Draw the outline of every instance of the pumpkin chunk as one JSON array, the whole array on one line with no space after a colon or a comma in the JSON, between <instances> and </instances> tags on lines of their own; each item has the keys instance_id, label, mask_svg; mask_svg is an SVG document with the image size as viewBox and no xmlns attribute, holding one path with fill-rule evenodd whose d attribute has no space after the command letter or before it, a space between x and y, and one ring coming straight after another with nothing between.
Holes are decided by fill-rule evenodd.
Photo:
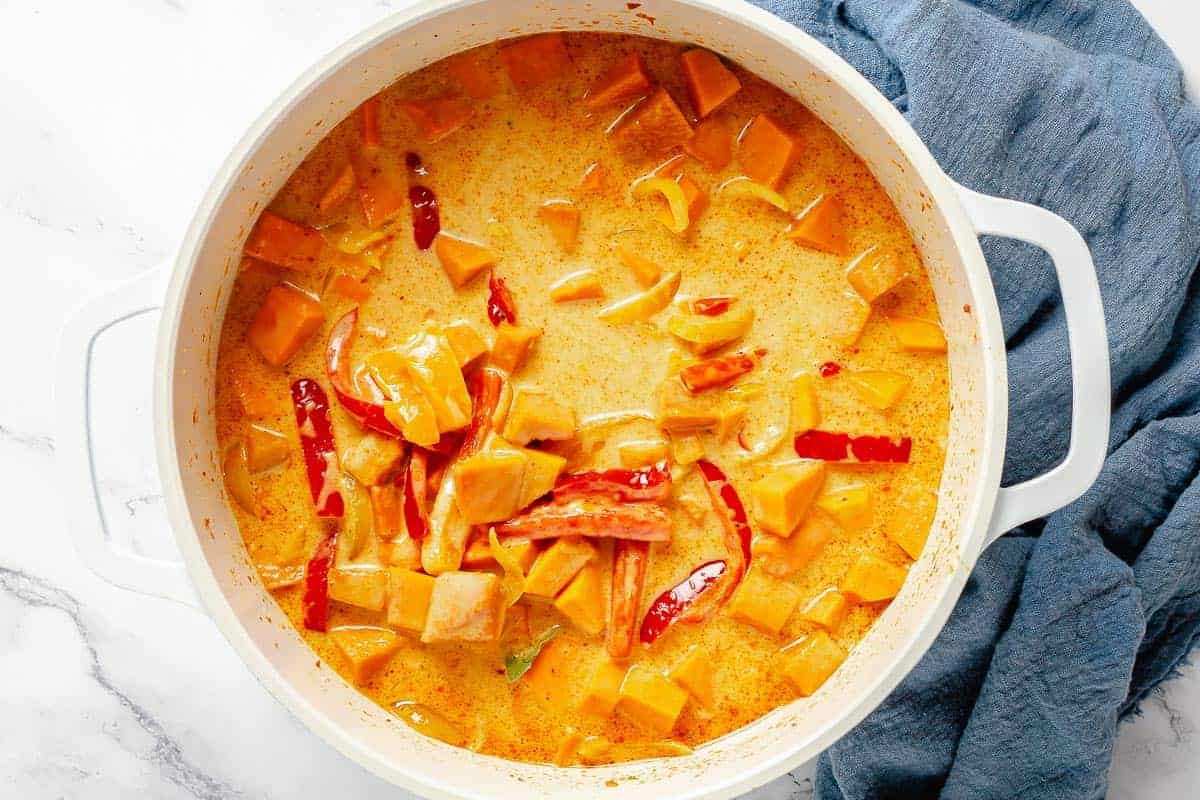
<instances>
[{"instance_id":1,"label":"pumpkin chunk","mask_svg":"<svg viewBox=\"0 0 1200 800\"><path fill-rule=\"evenodd\" d=\"M856 601L866 603L878 602L892 599L897 595L907 576L907 569L890 563L875 555L863 554L848 570L841 583L841 591Z\"/></svg>"},{"instance_id":2,"label":"pumpkin chunk","mask_svg":"<svg viewBox=\"0 0 1200 800\"><path fill-rule=\"evenodd\" d=\"M448 71L468 95L478 101L488 100L499 91L499 83L495 75L482 63L478 53L469 51L450 56L446 62Z\"/></svg>"},{"instance_id":3,"label":"pumpkin chunk","mask_svg":"<svg viewBox=\"0 0 1200 800\"><path fill-rule=\"evenodd\" d=\"M620 148L631 155L654 156L680 146L692 137L692 128L674 100L666 90L660 87L633 110L614 132Z\"/></svg>"},{"instance_id":4,"label":"pumpkin chunk","mask_svg":"<svg viewBox=\"0 0 1200 800\"><path fill-rule=\"evenodd\" d=\"M439 141L459 129L469 121L473 114L473 104L464 97L454 94L448 94L422 100L407 101L401 104L401 109L407 114L424 138L431 143Z\"/></svg>"},{"instance_id":5,"label":"pumpkin chunk","mask_svg":"<svg viewBox=\"0 0 1200 800\"><path fill-rule=\"evenodd\" d=\"M518 89L525 90L535 87L565 72L571 63L563 34L555 32L531 36L500 49L500 57L513 83Z\"/></svg>"},{"instance_id":6,"label":"pumpkin chunk","mask_svg":"<svg viewBox=\"0 0 1200 800\"><path fill-rule=\"evenodd\" d=\"M847 652L824 631L818 631L790 646L782 652L782 671L800 696L808 697L815 693L846 659Z\"/></svg>"},{"instance_id":7,"label":"pumpkin chunk","mask_svg":"<svg viewBox=\"0 0 1200 800\"><path fill-rule=\"evenodd\" d=\"M339 463L364 486L371 487L378 485L392 473L404 455L404 446L396 439L368 431L353 445L345 449L339 456Z\"/></svg>"},{"instance_id":8,"label":"pumpkin chunk","mask_svg":"<svg viewBox=\"0 0 1200 800\"><path fill-rule=\"evenodd\" d=\"M374 567L367 568L353 566L349 567L337 567L329 572L329 599L369 610L379 611L383 609L387 594L388 574L386 570Z\"/></svg>"},{"instance_id":9,"label":"pumpkin chunk","mask_svg":"<svg viewBox=\"0 0 1200 800\"><path fill-rule=\"evenodd\" d=\"M791 385L790 422L791 432L795 434L803 433L818 427L821 418L817 398L817 383L815 377L809 374L798 374L792 378Z\"/></svg>"},{"instance_id":10,"label":"pumpkin chunk","mask_svg":"<svg viewBox=\"0 0 1200 800\"><path fill-rule=\"evenodd\" d=\"M349 626L330 630L330 636L337 647L350 663L352 678L356 684L364 684L376 675L387 663L399 648L401 639L393 632L384 628L364 626Z\"/></svg>"},{"instance_id":11,"label":"pumpkin chunk","mask_svg":"<svg viewBox=\"0 0 1200 800\"><path fill-rule=\"evenodd\" d=\"M621 443L617 448L620 461L625 468L636 468L653 464L666 459L670 452L670 446L668 442L662 439L651 439L649 440L638 440Z\"/></svg>"},{"instance_id":12,"label":"pumpkin chunk","mask_svg":"<svg viewBox=\"0 0 1200 800\"><path fill-rule=\"evenodd\" d=\"M455 500L462 518L468 523L474 525L503 521L515 515L519 508L520 493L527 461L520 453L508 450L484 450L456 462L452 468L456 484Z\"/></svg>"},{"instance_id":13,"label":"pumpkin chunk","mask_svg":"<svg viewBox=\"0 0 1200 800\"><path fill-rule=\"evenodd\" d=\"M421 638L422 642L457 641L483 642L496 640L502 629L507 603L498 577L489 573L447 572L436 577L430 599L429 610Z\"/></svg>"},{"instance_id":14,"label":"pumpkin chunk","mask_svg":"<svg viewBox=\"0 0 1200 800\"><path fill-rule=\"evenodd\" d=\"M800 591L792 585L772 577L763 571L751 569L730 600L728 606L731 616L771 634L778 634L800 601Z\"/></svg>"},{"instance_id":15,"label":"pumpkin chunk","mask_svg":"<svg viewBox=\"0 0 1200 800\"><path fill-rule=\"evenodd\" d=\"M526 579L526 593L544 597L553 598L582 570L584 566L595 559L597 555L595 547L586 540L576 537L564 537L558 539L537 558Z\"/></svg>"},{"instance_id":16,"label":"pumpkin chunk","mask_svg":"<svg viewBox=\"0 0 1200 800\"><path fill-rule=\"evenodd\" d=\"M816 500L817 506L832 516L844 530L852 531L863 528L871 521L871 495L869 486L861 485L846 488L826 494Z\"/></svg>"},{"instance_id":17,"label":"pumpkin chunk","mask_svg":"<svg viewBox=\"0 0 1200 800\"><path fill-rule=\"evenodd\" d=\"M738 150L738 162L745 175L757 182L777 189L783 182L798 156L799 146L794 136L783 128L771 117L765 113L757 115L741 134Z\"/></svg>"},{"instance_id":18,"label":"pumpkin chunk","mask_svg":"<svg viewBox=\"0 0 1200 800\"><path fill-rule=\"evenodd\" d=\"M887 317L888 325L904 350L911 352L932 353L944 353L947 349L947 344L943 330L937 322L904 315L895 314Z\"/></svg>"},{"instance_id":19,"label":"pumpkin chunk","mask_svg":"<svg viewBox=\"0 0 1200 800\"><path fill-rule=\"evenodd\" d=\"M559 303L581 300L603 298L604 290L599 277L595 270L585 269L568 274L554 283L550 288L550 296L552 301Z\"/></svg>"},{"instance_id":20,"label":"pumpkin chunk","mask_svg":"<svg viewBox=\"0 0 1200 800\"><path fill-rule=\"evenodd\" d=\"M766 572L776 577L788 577L804 567L819 555L837 532L832 521L825 513L814 512L807 517L790 537L784 538L765 533L755 537L751 547L755 563Z\"/></svg>"},{"instance_id":21,"label":"pumpkin chunk","mask_svg":"<svg viewBox=\"0 0 1200 800\"><path fill-rule=\"evenodd\" d=\"M512 374L522 366L534 341L542 335L542 329L503 322L498 327L496 337L492 347L491 358L493 364Z\"/></svg>"},{"instance_id":22,"label":"pumpkin chunk","mask_svg":"<svg viewBox=\"0 0 1200 800\"><path fill-rule=\"evenodd\" d=\"M621 685L625 676L625 670L606 658L598 664L589 681L583 699L580 704L580 710L585 713L601 716L608 716L613 712L619 699Z\"/></svg>"},{"instance_id":23,"label":"pumpkin chunk","mask_svg":"<svg viewBox=\"0 0 1200 800\"><path fill-rule=\"evenodd\" d=\"M847 279L856 292L868 303L873 302L896 287L899 283L908 277L892 253L877 253L873 248L856 257L847 268Z\"/></svg>"},{"instance_id":24,"label":"pumpkin chunk","mask_svg":"<svg viewBox=\"0 0 1200 800\"><path fill-rule=\"evenodd\" d=\"M845 255L848 246L845 221L844 203L838 195L823 194L810 203L793 221L783 235L800 245L836 255Z\"/></svg>"},{"instance_id":25,"label":"pumpkin chunk","mask_svg":"<svg viewBox=\"0 0 1200 800\"><path fill-rule=\"evenodd\" d=\"M715 696L713 682L713 668L712 661L705 649L698 645L695 645L688 650L683 659L670 670L669 678L685 689L705 707L712 708L715 704Z\"/></svg>"},{"instance_id":26,"label":"pumpkin chunk","mask_svg":"<svg viewBox=\"0 0 1200 800\"><path fill-rule=\"evenodd\" d=\"M325 318L324 310L315 298L287 283L277 285L270 290L247 332L247 340L271 366L281 366L293 357L321 327Z\"/></svg>"},{"instance_id":27,"label":"pumpkin chunk","mask_svg":"<svg viewBox=\"0 0 1200 800\"><path fill-rule=\"evenodd\" d=\"M870 406L881 411L885 411L893 407L905 392L911 382L907 376L888 371L865 370L843 373L862 399Z\"/></svg>"},{"instance_id":28,"label":"pumpkin chunk","mask_svg":"<svg viewBox=\"0 0 1200 800\"><path fill-rule=\"evenodd\" d=\"M320 233L313 229L288 220L269 211L263 211L244 246L245 254L262 261L302 272L308 272L315 269L325 243Z\"/></svg>"},{"instance_id":29,"label":"pumpkin chunk","mask_svg":"<svg viewBox=\"0 0 1200 800\"><path fill-rule=\"evenodd\" d=\"M504 439L518 445L524 445L532 441L565 440L573 436L576 429L576 416L574 410L557 402L547 394L525 390L518 393L511 405L504 429Z\"/></svg>"},{"instance_id":30,"label":"pumpkin chunk","mask_svg":"<svg viewBox=\"0 0 1200 800\"><path fill-rule=\"evenodd\" d=\"M633 53L620 59L601 75L586 95L584 102L588 109L596 110L627 101L635 99L648 93L652 85L652 81L640 54Z\"/></svg>"},{"instance_id":31,"label":"pumpkin chunk","mask_svg":"<svg viewBox=\"0 0 1200 800\"><path fill-rule=\"evenodd\" d=\"M662 267L623 244L616 248L618 256L624 265L630 269L638 283L644 287L650 287L659 281L662 275Z\"/></svg>"},{"instance_id":32,"label":"pumpkin chunk","mask_svg":"<svg viewBox=\"0 0 1200 800\"><path fill-rule=\"evenodd\" d=\"M682 146L685 152L703 164L708 171L716 173L725 169L732 160L734 135L733 122L723 113L702 120L694 129L694 135Z\"/></svg>"},{"instance_id":33,"label":"pumpkin chunk","mask_svg":"<svg viewBox=\"0 0 1200 800\"><path fill-rule=\"evenodd\" d=\"M545 203L539 207L537 214L539 220L548 226L553 237L560 248L565 252L573 252L578 242L581 215L579 210L572 202L565 200L553 200Z\"/></svg>"},{"instance_id":34,"label":"pumpkin chunk","mask_svg":"<svg viewBox=\"0 0 1200 800\"><path fill-rule=\"evenodd\" d=\"M665 736L674 728L676 721L688 698L688 693L661 674L644 664L636 664L630 668L621 684L617 710L634 722L656 735Z\"/></svg>"},{"instance_id":35,"label":"pumpkin chunk","mask_svg":"<svg viewBox=\"0 0 1200 800\"><path fill-rule=\"evenodd\" d=\"M455 288L460 288L485 269L496 264L496 256L488 247L441 230L434 239L434 250L440 264Z\"/></svg>"},{"instance_id":36,"label":"pumpkin chunk","mask_svg":"<svg viewBox=\"0 0 1200 800\"><path fill-rule=\"evenodd\" d=\"M334 182L329 185L318 201L318 211L323 215L328 214L347 200L354 191L356 183L353 167L348 163L338 175Z\"/></svg>"},{"instance_id":37,"label":"pumpkin chunk","mask_svg":"<svg viewBox=\"0 0 1200 800\"><path fill-rule=\"evenodd\" d=\"M255 473L264 471L287 461L289 457L290 449L288 439L282 434L259 425L251 424L247 429L246 443L247 463L250 472Z\"/></svg>"},{"instance_id":38,"label":"pumpkin chunk","mask_svg":"<svg viewBox=\"0 0 1200 800\"><path fill-rule=\"evenodd\" d=\"M558 595L553 605L579 628L588 634L594 636L602 632L605 626L606 608L605 596L599 567L594 563L587 563Z\"/></svg>"},{"instance_id":39,"label":"pumpkin chunk","mask_svg":"<svg viewBox=\"0 0 1200 800\"><path fill-rule=\"evenodd\" d=\"M699 118L704 118L739 91L741 87L740 81L721 61L717 56L707 50L693 49L683 53L680 58L692 106Z\"/></svg>"},{"instance_id":40,"label":"pumpkin chunk","mask_svg":"<svg viewBox=\"0 0 1200 800\"><path fill-rule=\"evenodd\" d=\"M351 151L351 158L360 204L369 229L376 229L395 217L406 207L407 199L401 189L401 178L395 174L394 166L382 150ZM381 231L376 231L354 242L346 244L346 248L362 250L385 239L386 235Z\"/></svg>"},{"instance_id":41,"label":"pumpkin chunk","mask_svg":"<svg viewBox=\"0 0 1200 800\"><path fill-rule=\"evenodd\" d=\"M756 482L751 486L752 504L752 514L763 529L780 536L789 537L807 513L825 480L825 466L823 462L805 462L778 468Z\"/></svg>"},{"instance_id":42,"label":"pumpkin chunk","mask_svg":"<svg viewBox=\"0 0 1200 800\"><path fill-rule=\"evenodd\" d=\"M843 623L849 611L849 602L845 595L833 589L824 592L812 601L802 612L801 618L805 621L822 628L832 633Z\"/></svg>"},{"instance_id":43,"label":"pumpkin chunk","mask_svg":"<svg viewBox=\"0 0 1200 800\"><path fill-rule=\"evenodd\" d=\"M435 581L434 577L421 572L400 568L389 568L389 600L387 610L387 625L419 634L424 630Z\"/></svg>"},{"instance_id":44,"label":"pumpkin chunk","mask_svg":"<svg viewBox=\"0 0 1200 800\"><path fill-rule=\"evenodd\" d=\"M458 320L445 326L443 332L453 351L460 367L464 368L488 351L488 345L472 324L464 320Z\"/></svg>"}]
</instances>

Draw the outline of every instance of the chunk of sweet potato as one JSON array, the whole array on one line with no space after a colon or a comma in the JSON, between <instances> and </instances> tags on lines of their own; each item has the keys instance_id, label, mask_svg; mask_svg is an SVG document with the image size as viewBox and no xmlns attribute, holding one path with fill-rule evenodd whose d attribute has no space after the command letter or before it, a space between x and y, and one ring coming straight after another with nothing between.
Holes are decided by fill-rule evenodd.
<instances>
[{"instance_id":1,"label":"chunk of sweet potato","mask_svg":"<svg viewBox=\"0 0 1200 800\"><path fill-rule=\"evenodd\" d=\"M844 488L821 496L816 501L817 506L833 517L844 530L851 531L859 530L869 524L871 516L871 490L866 484Z\"/></svg>"},{"instance_id":2,"label":"chunk of sweet potato","mask_svg":"<svg viewBox=\"0 0 1200 800\"><path fill-rule=\"evenodd\" d=\"M800 695L806 697L815 693L828 679L844 661L847 656L847 652L824 631L818 631L784 649L782 653L782 672Z\"/></svg>"},{"instance_id":3,"label":"chunk of sweet potato","mask_svg":"<svg viewBox=\"0 0 1200 800\"><path fill-rule=\"evenodd\" d=\"M644 287L650 287L657 283L662 277L662 269L660 265L640 254L627 245L620 245L616 249L618 255L623 264L630 269L638 283Z\"/></svg>"},{"instance_id":4,"label":"chunk of sweet potato","mask_svg":"<svg viewBox=\"0 0 1200 800\"><path fill-rule=\"evenodd\" d=\"M402 189L402 179L396 173L395 166L383 150L350 151L360 204L369 229L375 229L397 216L405 207L407 200Z\"/></svg>"},{"instance_id":5,"label":"chunk of sweet potato","mask_svg":"<svg viewBox=\"0 0 1200 800\"><path fill-rule=\"evenodd\" d=\"M652 81L640 54L633 53L621 58L600 76L588 92L584 100L587 109L596 110L638 98L648 93L652 85Z\"/></svg>"},{"instance_id":6,"label":"chunk of sweet potato","mask_svg":"<svg viewBox=\"0 0 1200 800\"><path fill-rule=\"evenodd\" d=\"M654 735L665 736L673 729L679 715L687 701L688 693L651 667L643 664L635 664L626 673L620 688L617 710L625 716Z\"/></svg>"},{"instance_id":7,"label":"chunk of sweet potato","mask_svg":"<svg viewBox=\"0 0 1200 800\"><path fill-rule=\"evenodd\" d=\"M379 485L385 477L389 477L404 455L404 447L397 439L372 432L367 432L356 442L342 451L339 457L339 463L362 484L369 487Z\"/></svg>"},{"instance_id":8,"label":"chunk of sweet potato","mask_svg":"<svg viewBox=\"0 0 1200 800\"><path fill-rule=\"evenodd\" d=\"M553 599L579 572L587 564L595 559L597 555L595 547L586 540L576 537L566 537L555 540L553 544L541 553L526 577L526 593Z\"/></svg>"},{"instance_id":9,"label":"chunk of sweet potato","mask_svg":"<svg viewBox=\"0 0 1200 800\"><path fill-rule=\"evenodd\" d=\"M685 116L667 90L660 87L635 108L622 122L614 133L622 150L634 156L654 156L680 146L692 137L693 131Z\"/></svg>"},{"instance_id":10,"label":"chunk of sweet potato","mask_svg":"<svg viewBox=\"0 0 1200 800\"><path fill-rule=\"evenodd\" d=\"M804 462L778 467L751 486L752 514L763 529L776 535L786 537L790 536L808 512L825 479L825 466L823 462Z\"/></svg>"},{"instance_id":11,"label":"chunk of sweet potato","mask_svg":"<svg viewBox=\"0 0 1200 800\"><path fill-rule=\"evenodd\" d=\"M450 57L446 60L447 70L469 96L478 101L487 100L496 94L499 89L499 83L496 76L483 62L476 51L467 51Z\"/></svg>"},{"instance_id":12,"label":"chunk of sweet potato","mask_svg":"<svg viewBox=\"0 0 1200 800\"><path fill-rule=\"evenodd\" d=\"M584 632L595 637L604 630L606 614L606 600L599 567L594 563L587 563L558 595L554 601L554 606Z\"/></svg>"},{"instance_id":13,"label":"chunk of sweet potato","mask_svg":"<svg viewBox=\"0 0 1200 800\"><path fill-rule=\"evenodd\" d=\"M578 242L581 214L579 209L572 202L565 200L552 200L541 205L537 212L538 219L547 226L560 249L568 253L573 252Z\"/></svg>"},{"instance_id":14,"label":"chunk of sweet potato","mask_svg":"<svg viewBox=\"0 0 1200 800\"><path fill-rule=\"evenodd\" d=\"M906 391L911 381L907 376L894 372L878 370L862 370L843 373L865 403L878 410L883 411L891 409Z\"/></svg>"},{"instance_id":15,"label":"chunk of sweet potato","mask_svg":"<svg viewBox=\"0 0 1200 800\"><path fill-rule=\"evenodd\" d=\"M847 279L856 292L867 302L871 303L890 291L908 277L893 254L888 252L880 253L872 248L856 257L847 267Z\"/></svg>"},{"instance_id":16,"label":"chunk of sweet potato","mask_svg":"<svg viewBox=\"0 0 1200 800\"><path fill-rule=\"evenodd\" d=\"M767 573L777 577L788 577L804 567L819 555L836 533L833 521L823 512L813 511L790 537L785 538L766 533L756 536L752 542L752 553L755 563Z\"/></svg>"},{"instance_id":17,"label":"chunk of sweet potato","mask_svg":"<svg viewBox=\"0 0 1200 800\"><path fill-rule=\"evenodd\" d=\"M685 655L682 660L673 667L668 674L671 680L684 688L703 705L709 709L715 706L715 698L712 661L707 651L699 645L694 645Z\"/></svg>"},{"instance_id":18,"label":"chunk of sweet potato","mask_svg":"<svg viewBox=\"0 0 1200 800\"><path fill-rule=\"evenodd\" d=\"M271 289L247 331L247 337L250 343L268 363L274 366L281 366L293 357L300 349L321 327L325 318L324 310L318 301L303 291L285 282Z\"/></svg>"},{"instance_id":19,"label":"chunk of sweet potato","mask_svg":"<svg viewBox=\"0 0 1200 800\"><path fill-rule=\"evenodd\" d=\"M327 188L318 201L318 211L322 214L328 214L347 200L354 191L356 183L353 167L348 163Z\"/></svg>"},{"instance_id":20,"label":"chunk of sweet potato","mask_svg":"<svg viewBox=\"0 0 1200 800\"><path fill-rule=\"evenodd\" d=\"M472 324L463 319L444 325L443 332L455 355L460 368L464 368L488 351L488 345Z\"/></svg>"},{"instance_id":21,"label":"chunk of sweet potato","mask_svg":"<svg viewBox=\"0 0 1200 800\"><path fill-rule=\"evenodd\" d=\"M263 211L244 246L245 254L262 261L302 272L310 272L315 270L325 243L320 233L313 229L286 219L268 211Z\"/></svg>"},{"instance_id":22,"label":"chunk of sweet potato","mask_svg":"<svg viewBox=\"0 0 1200 800\"><path fill-rule=\"evenodd\" d=\"M800 245L836 255L845 255L848 247L844 205L840 196L832 194L824 194L819 196L800 212L784 233L785 237Z\"/></svg>"},{"instance_id":23,"label":"chunk of sweet potato","mask_svg":"<svg viewBox=\"0 0 1200 800\"><path fill-rule=\"evenodd\" d=\"M441 230L434 239L434 252L447 276L455 288L460 288L469 282L482 271L496 263L496 256L491 250L483 245Z\"/></svg>"},{"instance_id":24,"label":"chunk of sweet potato","mask_svg":"<svg viewBox=\"0 0 1200 800\"><path fill-rule=\"evenodd\" d=\"M625 669L609 660L605 659L597 665L588 682L583 699L580 704L580 710L585 713L600 716L608 716L613 712L619 699L621 685L625 676Z\"/></svg>"},{"instance_id":25,"label":"chunk of sweet potato","mask_svg":"<svg viewBox=\"0 0 1200 800\"><path fill-rule=\"evenodd\" d=\"M800 434L816 428L820 423L820 414L817 396L817 380L812 374L798 374L791 379L790 426L792 434Z\"/></svg>"},{"instance_id":26,"label":"chunk of sweet potato","mask_svg":"<svg viewBox=\"0 0 1200 800\"><path fill-rule=\"evenodd\" d=\"M798 155L799 145L795 137L770 116L764 113L755 117L742 133L738 148L738 162L744 174L759 183L778 189L790 171Z\"/></svg>"},{"instance_id":27,"label":"chunk of sweet potato","mask_svg":"<svg viewBox=\"0 0 1200 800\"><path fill-rule=\"evenodd\" d=\"M943 330L937 322L898 314L887 316L888 325L904 350L911 352L932 353L944 353L947 349L947 343Z\"/></svg>"},{"instance_id":28,"label":"chunk of sweet potato","mask_svg":"<svg viewBox=\"0 0 1200 800\"><path fill-rule=\"evenodd\" d=\"M829 589L813 600L802 612L801 617L804 621L817 626L832 633L836 631L844 621L849 611L850 606L846 596L834 589Z\"/></svg>"},{"instance_id":29,"label":"chunk of sweet potato","mask_svg":"<svg viewBox=\"0 0 1200 800\"><path fill-rule=\"evenodd\" d=\"M468 99L456 94L446 94L441 96L418 100L412 100L401 103L401 109L407 114L427 142L437 142L464 126L473 116L473 104Z\"/></svg>"},{"instance_id":30,"label":"chunk of sweet potato","mask_svg":"<svg viewBox=\"0 0 1200 800\"><path fill-rule=\"evenodd\" d=\"M505 440L518 445L524 445L532 441L563 440L571 438L575 433L577 422L574 410L558 402L545 393L523 390L517 393L511 404L503 433Z\"/></svg>"},{"instance_id":31,"label":"chunk of sweet potato","mask_svg":"<svg viewBox=\"0 0 1200 800\"><path fill-rule=\"evenodd\" d=\"M378 611L383 609L387 594L388 580L388 572L382 568L372 567L346 566L332 569L328 576L329 587L328 591L330 599L350 605L370 610Z\"/></svg>"},{"instance_id":32,"label":"chunk of sweet potato","mask_svg":"<svg viewBox=\"0 0 1200 800\"><path fill-rule=\"evenodd\" d=\"M718 57L709 51L697 48L686 51L679 57L687 85L689 97L694 110L699 118L704 118L738 92L741 87L740 81L721 61Z\"/></svg>"},{"instance_id":33,"label":"chunk of sweet potato","mask_svg":"<svg viewBox=\"0 0 1200 800\"><path fill-rule=\"evenodd\" d=\"M653 464L666 459L670 453L670 443L663 439L630 440L619 444L617 448L620 461L625 468L636 468Z\"/></svg>"},{"instance_id":34,"label":"chunk of sweet potato","mask_svg":"<svg viewBox=\"0 0 1200 800\"><path fill-rule=\"evenodd\" d=\"M421 637L423 642L456 641L484 642L496 640L502 630L506 600L498 577L490 573L446 572L436 577L430 599L429 610Z\"/></svg>"},{"instance_id":35,"label":"chunk of sweet potato","mask_svg":"<svg viewBox=\"0 0 1200 800\"><path fill-rule=\"evenodd\" d=\"M514 516L519 509L518 504L527 461L521 454L511 451L490 451L484 450L459 461L452 467L456 483L455 500L460 513L466 522L473 525L506 520Z\"/></svg>"},{"instance_id":36,"label":"chunk of sweet potato","mask_svg":"<svg viewBox=\"0 0 1200 800\"><path fill-rule=\"evenodd\" d=\"M772 577L762 570L751 569L728 603L729 613L736 619L754 626L767 633L778 634L801 600L800 591L790 584Z\"/></svg>"},{"instance_id":37,"label":"chunk of sweet potato","mask_svg":"<svg viewBox=\"0 0 1200 800\"><path fill-rule=\"evenodd\" d=\"M389 568L389 600L387 610L387 625L419 634L424 630L435 581L434 577L418 571L400 568Z\"/></svg>"},{"instance_id":38,"label":"chunk of sweet potato","mask_svg":"<svg viewBox=\"0 0 1200 800\"><path fill-rule=\"evenodd\" d=\"M491 357L492 363L511 374L516 372L523 364L534 341L542 335L542 329L533 327L502 322L497 329L496 337L492 347Z\"/></svg>"},{"instance_id":39,"label":"chunk of sweet potato","mask_svg":"<svg viewBox=\"0 0 1200 800\"><path fill-rule=\"evenodd\" d=\"M359 685L366 683L383 668L399 648L401 640L394 632L385 628L366 626L347 626L330 630L330 637L341 652L350 663L352 679Z\"/></svg>"},{"instance_id":40,"label":"chunk of sweet potato","mask_svg":"<svg viewBox=\"0 0 1200 800\"><path fill-rule=\"evenodd\" d=\"M685 152L703 164L706 169L715 173L724 170L732 160L733 154L734 129L732 121L724 112L704 119L694 128L694 135L684 143L683 148Z\"/></svg>"},{"instance_id":41,"label":"chunk of sweet potato","mask_svg":"<svg viewBox=\"0 0 1200 800\"><path fill-rule=\"evenodd\" d=\"M858 602L868 603L889 600L897 595L903 584L908 572L906 568L898 566L872 554L863 554L851 566L842 580L840 588L842 592Z\"/></svg>"},{"instance_id":42,"label":"chunk of sweet potato","mask_svg":"<svg viewBox=\"0 0 1200 800\"><path fill-rule=\"evenodd\" d=\"M556 32L530 36L500 49L500 56L513 83L517 88L523 90L535 87L557 76L564 74L570 64L570 59L563 34Z\"/></svg>"}]
</instances>

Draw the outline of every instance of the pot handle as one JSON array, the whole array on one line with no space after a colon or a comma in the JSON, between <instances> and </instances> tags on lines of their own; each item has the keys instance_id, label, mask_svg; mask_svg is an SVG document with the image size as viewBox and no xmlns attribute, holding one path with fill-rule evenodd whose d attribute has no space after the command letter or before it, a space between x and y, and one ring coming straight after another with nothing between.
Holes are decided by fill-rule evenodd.
<instances>
[{"instance_id":1,"label":"pot handle","mask_svg":"<svg viewBox=\"0 0 1200 800\"><path fill-rule=\"evenodd\" d=\"M111 537L101 509L91 443L90 394L93 345L96 338L113 325L158 308L161 304L160 270L150 270L101 296L87 302L68 318L59 339L55 392L57 419L55 436L57 461L69 532L80 559L96 574L114 585L141 593L173 600L202 609L182 562L150 558L120 547Z\"/></svg>"},{"instance_id":2,"label":"pot handle","mask_svg":"<svg viewBox=\"0 0 1200 800\"><path fill-rule=\"evenodd\" d=\"M1109 352L1101 294L1093 260L1085 240L1068 221L1040 207L1012 200L981 194L955 183L955 189L977 233L1022 240L1045 250L1051 258L1059 281L1066 321L1072 378L1072 412L1069 450L1063 461L1046 473L1010 487L1001 487L982 550L1012 528L1060 509L1081 496L1099 476L1107 450L1111 414Z\"/></svg>"}]
</instances>

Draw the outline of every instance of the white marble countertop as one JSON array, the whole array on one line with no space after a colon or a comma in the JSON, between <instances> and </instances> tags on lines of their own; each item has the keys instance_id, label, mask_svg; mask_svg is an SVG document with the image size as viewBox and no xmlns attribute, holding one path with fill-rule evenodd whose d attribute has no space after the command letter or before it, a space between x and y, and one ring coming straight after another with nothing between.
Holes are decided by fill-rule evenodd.
<instances>
[{"instance_id":1,"label":"white marble countertop","mask_svg":"<svg viewBox=\"0 0 1200 800\"><path fill-rule=\"evenodd\" d=\"M119 3L0 3L0 96L4 97L0 144L0 240L5 243L10 290L0 294L0 322L9 390L0 394L0 475L6 519L0 547L0 796L16 798L390 798L403 796L321 743L260 688L206 617L173 602L147 599L107 585L83 567L69 544L56 472L52 391L54 343L69 309L112 284L169 260L211 175L258 112L319 55L404 1L355 0L282 4L260 0L125 0ZM148 407L153 314L112 329L97 345L96 418L102 422L98 461L106 514L150 554L172 553L154 474ZM1113 798L1169 798L1193 795L1200 782L1200 669L1190 668L1147 700L1143 715L1122 725L1111 777ZM1138 0L1152 20L1186 50L1193 88L1200 82L1200 52L1182 36L1199 28L1195 9L1174 0ZM812 791L806 772L799 771L754 795L760 798L808 797Z\"/></svg>"}]
</instances>

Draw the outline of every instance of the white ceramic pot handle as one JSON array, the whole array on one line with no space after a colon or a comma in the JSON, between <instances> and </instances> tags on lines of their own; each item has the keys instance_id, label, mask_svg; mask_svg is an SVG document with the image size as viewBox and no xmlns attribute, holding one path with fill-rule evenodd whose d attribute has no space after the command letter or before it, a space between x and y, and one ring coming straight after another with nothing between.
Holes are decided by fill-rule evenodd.
<instances>
[{"instance_id":1,"label":"white ceramic pot handle","mask_svg":"<svg viewBox=\"0 0 1200 800\"><path fill-rule=\"evenodd\" d=\"M60 336L58 352L55 394L57 416L56 455L69 532L82 561L98 575L114 585L146 594L170 599L201 608L182 562L149 558L118 546L109 534L100 505L91 442L90 399L92 352L95 339L111 326L161 306L160 271L152 270L87 303L70 316Z\"/></svg>"},{"instance_id":2,"label":"white ceramic pot handle","mask_svg":"<svg viewBox=\"0 0 1200 800\"><path fill-rule=\"evenodd\" d=\"M1106 454L1110 427L1110 388L1109 351L1101 295L1093 262L1086 241L1068 221L1044 209L1025 203L981 194L955 183L961 201L978 234L989 234L1026 241L1046 251L1052 259L1060 287L1066 319L1073 389L1070 445L1065 459L1047 473L1017 485L1000 489L984 548L1010 529L1063 507L1082 495L1098 476Z\"/></svg>"}]
</instances>

